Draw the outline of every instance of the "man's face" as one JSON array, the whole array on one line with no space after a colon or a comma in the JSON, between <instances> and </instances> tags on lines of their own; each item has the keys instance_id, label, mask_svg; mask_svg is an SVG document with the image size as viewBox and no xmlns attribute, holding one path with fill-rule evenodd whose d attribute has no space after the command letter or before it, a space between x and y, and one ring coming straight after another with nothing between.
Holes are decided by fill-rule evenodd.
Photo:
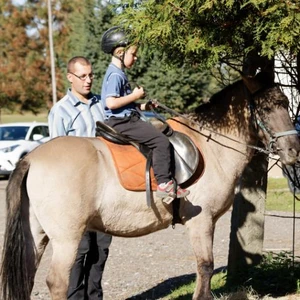
<instances>
[{"instance_id":1,"label":"man's face","mask_svg":"<svg viewBox=\"0 0 300 300\"><path fill-rule=\"evenodd\" d=\"M92 66L90 65L83 65L78 62L76 62L73 67L73 68L67 75L68 80L71 84L73 93L78 94L84 96L88 95L90 92L92 87L93 79Z\"/></svg>"}]
</instances>

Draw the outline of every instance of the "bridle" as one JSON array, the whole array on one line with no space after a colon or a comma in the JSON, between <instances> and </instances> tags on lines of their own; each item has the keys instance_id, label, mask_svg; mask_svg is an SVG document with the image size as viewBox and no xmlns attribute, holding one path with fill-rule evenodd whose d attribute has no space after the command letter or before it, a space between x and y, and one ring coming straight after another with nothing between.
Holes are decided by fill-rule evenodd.
<instances>
[{"instance_id":1,"label":"bridle","mask_svg":"<svg viewBox=\"0 0 300 300\"><path fill-rule=\"evenodd\" d=\"M280 137L291 135L298 135L298 133L295 129L293 130L289 130L280 132L276 132L274 133L270 130L261 117L258 110L257 110L254 102L252 97L250 97L249 104L251 119L257 133L258 134L259 127L264 133L266 133L269 137L269 142L267 147L264 151L265 153L270 154L275 154L281 149L276 147L277 142Z\"/></svg>"}]
</instances>

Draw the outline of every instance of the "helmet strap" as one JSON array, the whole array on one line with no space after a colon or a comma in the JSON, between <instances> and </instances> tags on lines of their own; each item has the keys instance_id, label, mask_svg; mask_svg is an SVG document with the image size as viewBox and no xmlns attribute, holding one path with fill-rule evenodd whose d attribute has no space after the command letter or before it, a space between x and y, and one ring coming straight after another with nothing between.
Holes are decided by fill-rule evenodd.
<instances>
[{"instance_id":1,"label":"helmet strap","mask_svg":"<svg viewBox=\"0 0 300 300\"><path fill-rule=\"evenodd\" d=\"M122 69L126 68L124 61L125 55L125 50L120 58L119 56L113 54L113 57L118 58L116 59L120 60L122 67Z\"/></svg>"}]
</instances>

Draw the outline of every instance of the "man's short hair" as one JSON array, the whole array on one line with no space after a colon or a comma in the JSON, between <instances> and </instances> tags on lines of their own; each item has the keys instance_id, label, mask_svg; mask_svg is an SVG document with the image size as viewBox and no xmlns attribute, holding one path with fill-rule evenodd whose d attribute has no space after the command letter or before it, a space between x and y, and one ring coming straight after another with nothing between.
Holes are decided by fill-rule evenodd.
<instances>
[{"instance_id":1,"label":"man's short hair","mask_svg":"<svg viewBox=\"0 0 300 300\"><path fill-rule=\"evenodd\" d=\"M87 66L91 65L91 63L86 57L80 56L76 56L72 58L71 58L68 63L67 66L67 72L72 72L73 69L75 64L78 62L79 63L82 65Z\"/></svg>"}]
</instances>

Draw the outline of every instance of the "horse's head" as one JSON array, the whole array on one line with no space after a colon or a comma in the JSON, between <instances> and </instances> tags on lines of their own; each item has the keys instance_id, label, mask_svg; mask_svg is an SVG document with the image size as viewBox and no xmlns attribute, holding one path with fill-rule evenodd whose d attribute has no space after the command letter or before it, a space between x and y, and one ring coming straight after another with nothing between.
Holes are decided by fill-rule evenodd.
<instances>
[{"instance_id":1,"label":"horse's head","mask_svg":"<svg viewBox=\"0 0 300 300\"><path fill-rule=\"evenodd\" d=\"M289 103L288 99L280 89L278 85L274 83L273 78L266 73L260 73L253 78L249 77L243 77L244 82L251 94L250 105L254 124L257 128L260 140L267 146L269 151L279 155L282 163L287 164L293 164L297 161L300 149L300 145L296 130L290 118L288 110Z\"/></svg>"}]
</instances>

